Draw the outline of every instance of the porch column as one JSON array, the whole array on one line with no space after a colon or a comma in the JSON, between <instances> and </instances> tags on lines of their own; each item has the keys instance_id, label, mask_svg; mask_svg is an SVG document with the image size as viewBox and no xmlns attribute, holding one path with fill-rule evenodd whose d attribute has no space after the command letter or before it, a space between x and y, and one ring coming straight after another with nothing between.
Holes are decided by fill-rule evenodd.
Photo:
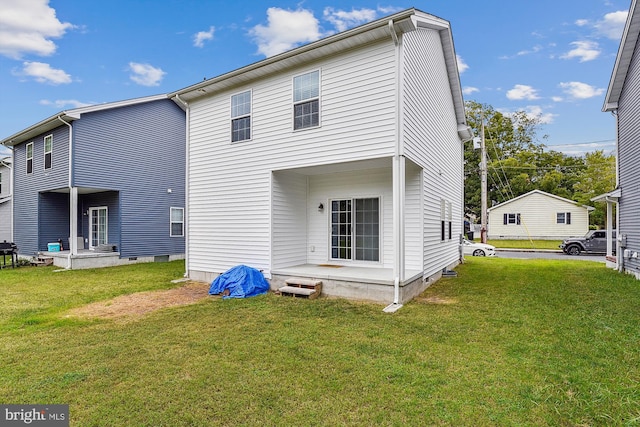
<instances>
[{"instance_id":1,"label":"porch column","mask_svg":"<svg viewBox=\"0 0 640 427\"><path fill-rule=\"evenodd\" d=\"M77 255L78 251L77 244L77 228L78 206L78 194L77 187L70 187L70 222L69 245L70 255Z\"/></svg>"},{"instance_id":2,"label":"porch column","mask_svg":"<svg viewBox=\"0 0 640 427\"><path fill-rule=\"evenodd\" d=\"M393 174L393 225L394 247L394 260L393 273L402 283L405 279L405 230L404 212L406 175L405 172L405 157L401 155L396 155L393 158L392 176Z\"/></svg>"}]
</instances>

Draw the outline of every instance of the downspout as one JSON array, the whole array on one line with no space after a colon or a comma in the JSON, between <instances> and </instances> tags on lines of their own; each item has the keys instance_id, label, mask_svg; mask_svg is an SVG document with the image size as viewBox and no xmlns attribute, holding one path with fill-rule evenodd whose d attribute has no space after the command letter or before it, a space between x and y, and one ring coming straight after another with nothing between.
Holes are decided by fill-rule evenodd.
<instances>
[{"instance_id":1,"label":"downspout","mask_svg":"<svg viewBox=\"0 0 640 427\"><path fill-rule=\"evenodd\" d=\"M402 307L400 300L400 284L404 279L404 196L405 174L405 161L402 143L402 132L401 87L402 80L401 65L401 44L395 29L393 20L389 20L388 25L395 47L396 63L396 137L394 153L392 164L393 208L394 250L394 264L393 268L394 284L394 294L393 303L386 307L383 311L391 313L396 311Z\"/></svg>"},{"instance_id":2,"label":"downspout","mask_svg":"<svg viewBox=\"0 0 640 427\"><path fill-rule=\"evenodd\" d=\"M184 228L185 250L185 269L184 276L185 278L189 276L189 232L188 233L189 221L187 220L189 213L189 178L190 158L189 154L190 148L190 134L189 130L190 126L190 108L188 104L180 98L179 94L176 94L175 98L183 105L186 113L185 140L185 180L184 197L185 197L184 204Z\"/></svg>"},{"instance_id":3,"label":"downspout","mask_svg":"<svg viewBox=\"0 0 640 427\"><path fill-rule=\"evenodd\" d=\"M616 244L617 270L620 272L624 272L624 262L625 264L623 253L620 244L622 236L620 231L619 198L616 204L616 231L617 229L616 238ZM615 162L616 178L615 189L619 188L620 183L619 178L619 125L618 108L612 110L611 113L615 120L616 138L616 151Z\"/></svg>"},{"instance_id":4,"label":"downspout","mask_svg":"<svg viewBox=\"0 0 640 427\"><path fill-rule=\"evenodd\" d=\"M71 124L63 120L61 115L56 118L69 127L68 168L68 183L70 203L70 220L69 253L67 257L67 269L72 269L72 256L77 254L77 188L73 187L72 171L73 169L73 128Z\"/></svg>"}]
</instances>

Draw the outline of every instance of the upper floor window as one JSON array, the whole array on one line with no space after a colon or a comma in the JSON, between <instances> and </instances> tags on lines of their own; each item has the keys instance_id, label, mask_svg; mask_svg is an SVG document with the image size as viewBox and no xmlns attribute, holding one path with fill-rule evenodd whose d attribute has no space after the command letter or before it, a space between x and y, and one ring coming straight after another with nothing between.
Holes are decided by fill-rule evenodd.
<instances>
[{"instance_id":1,"label":"upper floor window","mask_svg":"<svg viewBox=\"0 0 640 427\"><path fill-rule=\"evenodd\" d=\"M30 175L33 171L33 142L26 144L26 173Z\"/></svg>"},{"instance_id":2,"label":"upper floor window","mask_svg":"<svg viewBox=\"0 0 640 427\"><path fill-rule=\"evenodd\" d=\"M503 214L503 224L506 225L520 225L521 223L521 214L519 213L507 213Z\"/></svg>"},{"instance_id":3,"label":"upper floor window","mask_svg":"<svg viewBox=\"0 0 640 427\"><path fill-rule=\"evenodd\" d=\"M563 224L570 225L571 223L571 213L569 212L561 212L557 213L557 218L556 220L557 224Z\"/></svg>"},{"instance_id":4,"label":"upper floor window","mask_svg":"<svg viewBox=\"0 0 640 427\"><path fill-rule=\"evenodd\" d=\"M49 135L45 137L44 138L44 168L49 170L52 166L52 151L53 139L53 135Z\"/></svg>"},{"instance_id":5,"label":"upper floor window","mask_svg":"<svg viewBox=\"0 0 640 427\"><path fill-rule=\"evenodd\" d=\"M170 237L184 237L184 208L172 207L170 209Z\"/></svg>"},{"instance_id":6,"label":"upper floor window","mask_svg":"<svg viewBox=\"0 0 640 427\"><path fill-rule=\"evenodd\" d=\"M319 81L320 73L318 70L294 77L293 85L294 129L295 130L319 126L319 117L320 87Z\"/></svg>"},{"instance_id":7,"label":"upper floor window","mask_svg":"<svg viewBox=\"0 0 640 427\"><path fill-rule=\"evenodd\" d=\"M248 140L251 139L251 91L247 91L242 93L231 96L231 114L232 136L232 142Z\"/></svg>"}]
</instances>

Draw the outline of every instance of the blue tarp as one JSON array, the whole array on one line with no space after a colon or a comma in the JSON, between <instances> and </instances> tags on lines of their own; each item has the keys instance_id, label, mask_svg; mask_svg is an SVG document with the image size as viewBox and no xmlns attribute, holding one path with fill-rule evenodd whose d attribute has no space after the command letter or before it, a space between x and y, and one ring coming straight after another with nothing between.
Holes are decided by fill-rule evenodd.
<instances>
[{"instance_id":1,"label":"blue tarp","mask_svg":"<svg viewBox=\"0 0 640 427\"><path fill-rule=\"evenodd\" d=\"M228 295L223 295L223 299L232 298L243 298L255 296L267 293L270 287L267 281L259 270L243 265L239 265L230 269L213 280L209 290L210 295L222 294L225 290L229 290Z\"/></svg>"}]
</instances>

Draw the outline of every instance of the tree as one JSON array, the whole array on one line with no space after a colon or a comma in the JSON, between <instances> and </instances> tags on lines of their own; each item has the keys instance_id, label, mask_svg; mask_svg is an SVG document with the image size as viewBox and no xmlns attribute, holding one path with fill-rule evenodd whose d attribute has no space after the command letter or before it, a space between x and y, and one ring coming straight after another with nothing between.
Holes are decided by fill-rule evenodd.
<instances>
[{"instance_id":1,"label":"tree","mask_svg":"<svg viewBox=\"0 0 640 427\"><path fill-rule=\"evenodd\" d=\"M477 136L481 136L483 121L485 142L487 153L487 167L488 177L487 188L489 205L501 203L528 192L537 189L597 208L590 216L591 224L603 226L605 219L605 205L592 203L590 198L615 189L615 158L600 151L588 154L583 157L570 156L554 150L546 150L546 146L539 141L538 133L540 120L521 111L508 115L495 110L489 105L468 101L466 105L467 122ZM480 217L480 150L474 149L473 142L467 142L465 149L465 212Z\"/></svg>"},{"instance_id":2,"label":"tree","mask_svg":"<svg viewBox=\"0 0 640 427\"><path fill-rule=\"evenodd\" d=\"M574 196L575 200L586 205L594 206L597 209L590 214L590 223L604 228L606 220L606 205L602 203L595 204L590 200L594 197L612 191L615 187L616 182L615 159L614 155L605 155L601 149L592 153L585 154L585 167L581 172L576 183L573 186L575 191Z\"/></svg>"}]
</instances>

